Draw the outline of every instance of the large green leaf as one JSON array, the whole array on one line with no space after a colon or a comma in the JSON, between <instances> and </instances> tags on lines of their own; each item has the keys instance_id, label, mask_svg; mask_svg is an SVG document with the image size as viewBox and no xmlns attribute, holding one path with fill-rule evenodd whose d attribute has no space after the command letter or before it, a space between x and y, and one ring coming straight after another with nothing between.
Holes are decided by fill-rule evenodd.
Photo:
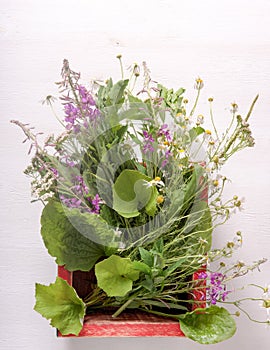
<instances>
[{"instance_id":1,"label":"large green leaf","mask_svg":"<svg viewBox=\"0 0 270 350\"><path fill-rule=\"evenodd\" d=\"M144 209L148 215L154 216L156 209L156 200L158 193L156 187L152 186L147 186L147 183L152 179L138 171L126 169L118 176L113 187L113 209L121 215L126 218L135 217L140 215L140 210Z\"/></svg>"},{"instance_id":2,"label":"large green leaf","mask_svg":"<svg viewBox=\"0 0 270 350\"><path fill-rule=\"evenodd\" d=\"M58 329L63 335L72 334L78 335L83 325L83 320L85 313L86 307L83 301L78 296L75 290L64 280L58 277L57 276L56 282L47 286L36 283L36 302L34 309L47 319L51 320L50 324Z\"/></svg>"},{"instance_id":3,"label":"large green leaf","mask_svg":"<svg viewBox=\"0 0 270 350\"><path fill-rule=\"evenodd\" d=\"M233 336L236 330L236 325L234 320L230 314L227 310L221 307L216 306L212 306L204 309L201 308L194 311L186 314L180 317L180 325L181 329L186 336L193 340L202 344L212 344L220 342L225 340Z\"/></svg>"},{"instance_id":4,"label":"large green leaf","mask_svg":"<svg viewBox=\"0 0 270 350\"><path fill-rule=\"evenodd\" d=\"M67 269L71 271L78 270L89 271L100 257L105 255L103 246L92 241L81 234L71 223L64 211L62 204L54 200L52 200L44 207L41 218L41 234L45 245L48 250L49 254L56 258L57 265L65 265ZM85 234L87 234L87 230L90 232L96 228L90 225L85 219L82 229ZM76 221L76 212L71 211L72 219ZM93 217L96 215L84 214Z\"/></svg>"},{"instance_id":5,"label":"large green leaf","mask_svg":"<svg viewBox=\"0 0 270 350\"><path fill-rule=\"evenodd\" d=\"M139 271L133 266L133 262L128 258L122 258L116 255L111 255L110 257L100 262L95 265L95 273L97 278L98 286L105 291L108 296L125 296L132 288L133 282L139 278Z\"/></svg>"}]
</instances>

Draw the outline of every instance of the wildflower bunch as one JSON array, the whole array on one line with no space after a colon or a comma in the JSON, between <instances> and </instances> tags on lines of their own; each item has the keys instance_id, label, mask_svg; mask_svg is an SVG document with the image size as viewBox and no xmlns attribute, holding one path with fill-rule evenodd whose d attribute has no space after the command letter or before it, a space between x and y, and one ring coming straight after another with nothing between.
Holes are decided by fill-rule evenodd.
<instances>
[{"instance_id":1,"label":"wildflower bunch","mask_svg":"<svg viewBox=\"0 0 270 350\"><path fill-rule=\"evenodd\" d=\"M127 309L134 309L178 320L185 335L201 343L215 343L226 339L234 334L236 326L233 318L223 306L229 303L241 308L238 300L230 301L234 291L226 285L235 278L242 276L260 266L266 259L259 260L251 265L238 263L229 268L223 260L232 256L242 243L242 235L240 230L233 240L220 249L211 249L212 237L215 228L224 223L241 208L244 200L238 196L225 200L223 195L228 179L221 172L222 167L232 155L244 148L255 145L248 122L257 98L255 98L246 117L239 116L236 102L231 105L231 120L225 133L220 135L214 121L212 108L213 98L209 98L210 117L196 113L200 92L204 85L202 78L196 78L194 87L197 92L193 106L189 109L189 102L184 96L185 90L181 88L175 91L152 81L148 67L143 62L144 80L143 86L137 93L133 93L141 70L138 63L131 67L131 76L125 80L122 62L119 54L122 79L115 83L110 79L89 89L80 83L80 74L70 69L68 61L64 60L59 86L64 117L59 119L65 130L60 136L50 135L41 146L38 137L28 125L12 121L20 126L29 142L33 158L25 173L32 178L32 191L35 200L40 200L44 205L41 220L41 234L49 254L56 258L56 262L71 271L94 271L96 279L92 284L88 295L82 299L77 295L75 290L59 277L51 286L36 285L36 309L64 334L77 334L81 331L83 316L101 308L112 310L112 317L116 317ZM260 299L265 308L269 310L268 288ZM212 124L212 130L202 128L207 118ZM221 260L219 267L213 272L212 267L217 260ZM46 99L50 106L55 99L51 95ZM66 304L64 310L56 303L60 300Z\"/></svg>"}]
</instances>

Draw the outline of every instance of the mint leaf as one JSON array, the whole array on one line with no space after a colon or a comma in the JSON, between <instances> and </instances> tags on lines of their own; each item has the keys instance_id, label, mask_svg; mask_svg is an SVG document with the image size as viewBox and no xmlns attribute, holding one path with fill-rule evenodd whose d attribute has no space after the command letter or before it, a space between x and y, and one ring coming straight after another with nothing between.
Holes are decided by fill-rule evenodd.
<instances>
[{"instance_id":1,"label":"mint leaf","mask_svg":"<svg viewBox=\"0 0 270 350\"><path fill-rule=\"evenodd\" d=\"M225 340L233 336L236 330L236 325L234 320L227 310L221 307L216 306L212 306L206 309L201 308L189 313L184 314L179 320L181 329L186 336L195 341L202 344L212 344L220 342Z\"/></svg>"},{"instance_id":2,"label":"mint leaf","mask_svg":"<svg viewBox=\"0 0 270 350\"><path fill-rule=\"evenodd\" d=\"M100 257L105 255L103 246L88 239L79 232L76 229L71 223L65 213L61 203L54 200L52 200L44 207L41 218L41 234L45 245L48 250L49 254L56 258L57 265L64 265L70 271L78 270L87 271L91 269L95 263ZM95 228L85 221L84 230L87 234L87 228L89 232Z\"/></svg>"},{"instance_id":3,"label":"mint leaf","mask_svg":"<svg viewBox=\"0 0 270 350\"><path fill-rule=\"evenodd\" d=\"M57 276L56 282L47 286L36 283L36 303L34 307L34 310L41 314L44 318L51 320L50 324L58 329L63 335L72 334L78 335L83 325L83 320L85 313L86 307L83 301L78 296L75 290L64 280L58 277Z\"/></svg>"},{"instance_id":4,"label":"mint leaf","mask_svg":"<svg viewBox=\"0 0 270 350\"><path fill-rule=\"evenodd\" d=\"M98 286L105 291L108 296L125 296L132 288L133 282L139 278L139 271L133 267L133 262L128 258L122 258L116 255L111 255L110 257L100 262L95 265L95 273L97 278Z\"/></svg>"}]
</instances>

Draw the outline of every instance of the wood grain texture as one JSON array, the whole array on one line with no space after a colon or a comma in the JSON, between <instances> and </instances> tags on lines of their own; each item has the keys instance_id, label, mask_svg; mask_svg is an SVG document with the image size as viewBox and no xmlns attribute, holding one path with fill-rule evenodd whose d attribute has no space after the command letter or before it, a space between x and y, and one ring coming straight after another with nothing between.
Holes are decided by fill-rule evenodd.
<instances>
[{"instance_id":1,"label":"wood grain texture","mask_svg":"<svg viewBox=\"0 0 270 350\"><path fill-rule=\"evenodd\" d=\"M73 69L81 71L83 81L87 85L91 79L119 78L120 72L115 56L122 52L125 69L133 62L147 61L153 78L168 86L187 88L186 97L192 102L194 98L193 80L200 75L205 82L199 107L200 113L205 115L206 126L209 122L208 97L214 96L214 114L218 125L223 129L227 125L230 103L236 101L239 106L239 113L245 115L253 98L258 92L260 96L250 121L256 143L254 148L242 152L229 162L223 173L232 180L226 192L227 197L236 194L245 197L245 210L234 217L214 234L214 245L220 247L240 229L244 236L244 246L236 254L234 261L243 260L249 263L261 257L269 258L270 232L269 198L270 194L270 135L270 38L269 23L270 1L222 0L191 0L187 1L169 0L106 1L102 0L23 0L1 0L0 29L0 104L1 108L0 133L1 180L0 185L1 204L0 262L1 274L0 297L1 302L0 331L0 348L6 350L87 350L91 348L97 350L154 350L173 349L197 350L206 348L183 338L140 338L98 339L85 337L78 339L56 338L54 329L50 328L48 322L33 311L35 282L48 284L55 280L55 262L47 253L41 240L39 220L42 204L30 204L30 181L21 172L29 164L28 145L21 143L24 138L21 132L9 123L9 119L19 119L36 127L37 131L46 133L59 132L61 128L50 109L39 102L49 94L56 95L55 81L59 80L62 60L68 58ZM225 350L242 348L246 350L265 349L269 348L269 330L259 324L251 323L243 315L237 320L238 330L235 336L224 343L211 346L211 349ZM236 282L235 289L247 283L269 284L269 262L261 267L261 272L256 272ZM252 316L264 320L267 314L257 302L248 306ZM261 297L255 289L249 288L240 293ZM61 108L56 106L56 111L61 118Z\"/></svg>"}]
</instances>

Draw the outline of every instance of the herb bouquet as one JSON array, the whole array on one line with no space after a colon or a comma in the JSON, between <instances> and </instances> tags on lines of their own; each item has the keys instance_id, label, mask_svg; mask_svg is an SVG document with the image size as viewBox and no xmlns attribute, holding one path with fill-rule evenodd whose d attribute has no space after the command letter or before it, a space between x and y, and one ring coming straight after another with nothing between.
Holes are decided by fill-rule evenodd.
<instances>
[{"instance_id":1,"label":"herb bouquet","mask_svg":"<svg viewBox=\"0 0 270 350\"><path fill-rule=\"evenodd\" d=\"M64 60L62 79L59 85L65 115L63 120L59 119L65 130L60 136L51 135L41 144L38 134L26 125L16 121L11 121L22 128L34 152L31 164L24 172L32 178L32 192L35 200L43 201L44 207L41 218L41 235L50 255L54 256L58 265L64 265L68 271L93 271L94 277L87 295L80 299L75 289L59 276L53 284L46 286L36 283L36 301L35 310L51 321L51 325L59 329L61 333L78 335L82 328L85 315L92 315L99 310L109 310L113 319L128 310L136 310L178 320L182 331L186 336L200 343L215 343L227 339L235 333L236 327L233 315L224 307L227 303L236 307L236 317L243 310L241 300L232 300L232 290L227 287L228 282L258 267L265 259L260 260L249 266L242 263L231 265L224 262L242 242L241 232L237 232L234 239L226 244L224 248L211 250L212 232L218 226L225 223L233 213L242 207L242 200L235 196L227 201L222 198L227 180L221 173L222 166L235 152L254 145L248 121L257 97L253 102L246 117L238 116L236 102L231 105L231 123L223 134L219 134L213 120L212 109L213 98L209 98L211 128L203 128L204 117L195 111L203 82L199 77L195 82L196 98L192 108L184 97L185 89L175 91L152 81L147 66L143 62L143 81L141 90L133 93L140 74L139 65L132 66L129 79L124 79L121 56L118 56L123 79L114 84L111 78L104 83L93 82L90 90L80 84L80 75L70 69L68 61ZM269 308L269 289L258 286L263 291L259 299L265 307ZM53 97L48 95L46 102L52 106Z\"/></svg>"}]
</instances>

